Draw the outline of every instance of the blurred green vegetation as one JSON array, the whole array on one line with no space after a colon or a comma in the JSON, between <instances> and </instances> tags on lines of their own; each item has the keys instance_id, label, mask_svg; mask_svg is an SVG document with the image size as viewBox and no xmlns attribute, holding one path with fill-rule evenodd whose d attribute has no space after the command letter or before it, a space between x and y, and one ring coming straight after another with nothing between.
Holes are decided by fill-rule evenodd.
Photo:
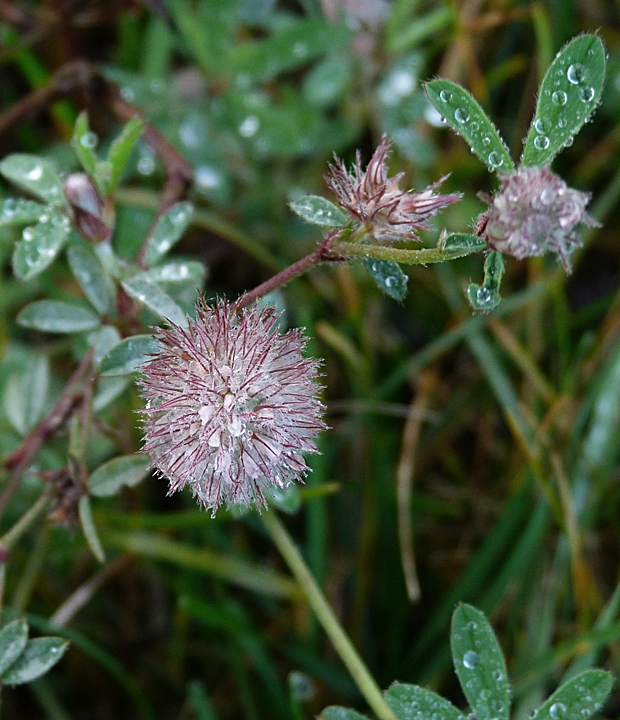
<instances>
[{"instance_id":1,"label":"blurred green vegetation","mask_svg":"<svg viewBox=\"0 0 620 720\"><path fill-rule=\"evenodd\" d=\"M176 249L178 257L203 261L209 270L204 294L236 297L312 250L321 236L286 206L304 193L329 195L322 180L334 152L350 163L357 147L366 162L384 133L394 142L389 166L417 191L450 172L443 192L464 191L463 200L443 211L424 240L434 245L440 227L465 233L484 207L476 193L494 191L495 181L459 138L452 135L423 95L421 80L439 75L464 84L487 110L517 156L535 104L535 88L554 54L574 34L598 29L609 50L609 76L600 110L553 166L571 186L594 193L591 212L604 226L590 233L569 277L552 259L508 260L500 307L490 316L472 315L463 292L469 281L482 279L481 254L438 266L409 268L409 295L399 304L378 291L362 262L319 268L281 290L288 325L306 327L310 352L323 359L328 424L297 509L286 519L322 587L382 688L397 680L430 686L463 705L449 664L448 625L456 601L468 601L488 613L502 642L516 698L516 720L524 720L564 675L598 664L620 673L620 290L620 236L615 218L620 208L620 8L612 2L477 0L198 0L17 2L0 4L0 104L5 113L74 59L90 59L192 165L196 177L188 195L195 208L192 224ZM311 718L331 703L365 707L254 514L239 519L221 510L214 520L198 509L187 491L168 498L165 480L153 477L113 498L94 498L93 513L107 559L102 567L92 555L79 527L41 524L12 548L3 607L27 614L32 628L72 640L62 664L31 686L3 692L4 717L99 720ZM79 292L65 259L27 283L12 278L10 260L17 233L1 230L0 327L1 448L6 455L50 407L76 362L66 338L29 332L15 324L16 313L31 299L68 299ZM78 111L85 110L104 151L121 126L94 91L74 91L0 134L0 152L42 153L66 173L79 167L69 144ZM114 247L122 257L134 258L155 215L165 172L146 143L140 141L119 191ZM102 410L88 447L89 466L140 449L139 396L133 386L110 378L117 399ZM67 438L62 433L45 444L2 517L4 533L39 496L46 471L66 464ZM421 598L413 603L406 593L400 533L410 522ZM40 384L26 389L20 377L36 368ZM602 714L617 715L619 696L614 694ZM192 296L174 299L188 309Z\"/></svg>"}]
</instances>

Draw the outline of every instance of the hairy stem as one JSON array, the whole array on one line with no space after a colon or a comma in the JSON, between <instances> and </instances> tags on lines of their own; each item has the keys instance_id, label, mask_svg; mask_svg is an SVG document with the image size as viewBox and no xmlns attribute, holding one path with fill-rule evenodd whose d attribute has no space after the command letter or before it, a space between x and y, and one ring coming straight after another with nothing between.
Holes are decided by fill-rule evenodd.
<instances>
[{"instance_id":1,"label":"hairy stem","mask_svg":"<svg viewBox=\"0 0 620 720\"><path fill-rule=\"evenodd\" d=\"M327 262L339 260L341 258L329 257L327 254L331 244L340 231L337 229L330 232L321 243L313 252L281 271L240 298L233 308L238 311L302 274L310 268L322 262Z\"/></svg>"},{"instance_id":2,"label":"hairy stem","mask_svg":"<svg viewBox=\"0 0 620 720\"><path fill-rule=\"evenodd\" d=\"M394 714L385 701L381 692L370 672L342 627L311 573L305 561L285 528L276 515L275 511L271 510L263 513L261 517L274 543L282 555L291 571L302 588L311 607L359 689L376 715L381 720L396 720Z\"/></svg>"}]
</instances>

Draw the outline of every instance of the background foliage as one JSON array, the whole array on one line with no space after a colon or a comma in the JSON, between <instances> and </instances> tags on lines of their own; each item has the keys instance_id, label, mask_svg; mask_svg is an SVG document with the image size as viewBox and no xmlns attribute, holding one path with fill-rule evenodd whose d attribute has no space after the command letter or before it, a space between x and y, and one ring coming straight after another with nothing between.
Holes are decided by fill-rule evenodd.
<instances>
[{"instance_id":1,"label":"background foliage","mask_svg":"<svg viewBox=\"0 0 620 720\"><path fill-rule=\"evenodd\" d=\"M338 615L383 688L395 680L430 686L463 707L450 662L448 627L455 601L467 601L489 613L507 658L518 720L540 705L562 676L599 664L619 675L619 585L620 316L618 210L620 198L620 16L614 3L477 1L215 0L110 3L60 1L0 4L0 152L41 153L66 174L79 168L69 142L79 110L86 110L102 158L122 126L95 88L78 88L11 123L9 111L78 58L92 61L192 165L195 181L188 192L195 211L173 259L205 263L205 295L235 297L312 250L321 236L286 206L302 194L328 195L322 177L334 151L350 163L358 147L366 161L384 133L394 140L391 164L417 191L449 172L443 191L464 191L464 199L443 212L436 224L465 233L484 206L475 193L494 191L496 181L462 141L445 129L419 83L438 74L465 85L489 112L517 158L535 105L535 89L556 51L577 32L599 28L609 50L609 74L600 111L553 165L571 186L594 192L592 213L604 226L591 234L569 277L550 258L507 262L502 304L491 316L471 315L463 290L482 274L480 255L409 272L409 294L401 304L378 291L364 263L316 269L272 298L285 310L285 323L308 328L311 353L324 358L328 431L320 439L321 454L287 521ZM253 514L237 519L222 511L212 520L184 493L166 498L166 482L152 477L112 498L93 489L92 512L107 561L100 566L77 524L61 513L32 530L13 548L6 579L5 608L27 614L31 630L72 640L61 664L42 680L3 692L5 718L309 718L329 704L365 707ZM1 450L7 456L49 410L74 366L79 347L65 336L29 331L14 321L26 303L46 297L61 302L83 296L66 255L31 281L14 279L10 263L19 232L1 229L0 326ZM123 258L135 258L159 205L165 171L143 137L131 157L117 194L115 248ZM140 448L137 391L124 379L108 378L87 455L89 469ZM45 444L3 513L4 532L35 502L50 471L65 466L68 437L61 433ZM188 310L196 297L191 283L168 283L166 290ZM602 710L607 717L618 713L617 693Z\"/></svg>"}]
</instances>

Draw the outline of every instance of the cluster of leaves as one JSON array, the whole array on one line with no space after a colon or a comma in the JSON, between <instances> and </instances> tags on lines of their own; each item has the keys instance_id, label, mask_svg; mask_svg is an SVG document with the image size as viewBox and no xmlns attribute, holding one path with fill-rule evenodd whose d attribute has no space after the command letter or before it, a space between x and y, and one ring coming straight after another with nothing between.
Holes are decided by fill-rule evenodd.
<instances>
[{"instance_id":1,"label":"cluster of leaves","mask_svg":"<svg viewBox=\"0 0 620 720\"><path fill-rule=\"evenodd\" d=\"M49 636L29 639L29 630L28 623L24 620L14 620L3 627L0 631L0 680L3 686L16 686L32 682L46 673L61 659L68 646L68 642L62 638Z\"/></svg>"},{"instance_id":2,"label":"cluster of leaves","mask_svg":"<svg viewBox=\"0 0 620 720\"><path fill-rule=\"evenodd\" d=\"M467 717L474 717L480 720L509 720L512 695L504 656L494 631L483 613L471 605L461 604L453 611L451 627L451 649L454 668L471 713ZM613 683L611 676L604 671L589 669L574 675L558 687L531 716L537 720L586 720L600 709L610 693ZM437 720L465 720L465 715L450 702L431 690L416 685L394 682L385 693L385 698L398 720L423 720L428 717ZM346 708L332 706L325 709L321 715L324 720L363 720L364 716L357 712Z\"/></svg>"}]
</instances>

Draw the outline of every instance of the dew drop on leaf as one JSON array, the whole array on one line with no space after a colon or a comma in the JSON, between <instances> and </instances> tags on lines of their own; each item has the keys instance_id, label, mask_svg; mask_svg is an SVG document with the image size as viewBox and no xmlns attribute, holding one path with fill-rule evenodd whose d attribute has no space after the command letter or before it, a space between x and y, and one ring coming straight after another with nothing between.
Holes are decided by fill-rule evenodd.
<instances>
[{"instance_id":1,"label":"dew drop on leaf","mask_svg":"<svg viewBox=\"0 0 620 720\"><path fill-rule=\"evenodd\" d=\"M549 132L550 128L550 122L545 118L540 117L536 120L534 124L535 131L541 134L545 134Z\"/></svg>"},{"instance_id":2,"label":"dew drop on leaf","mask_svg":"<svg viewBox=\"0 0 620 720\"><path fill-rule=\"evenodd\" d=\"M585 103L590 102L594 98L595 92L594 88L590 86L582 86L578 91L578 96L581 101Z\"/></svg>"},{"instance_id":3,"label":"dew drop on leaf","mask_svg":"<svg viewBox=\"0 0 620 720\"><path fill-rule=\"evenodd\" d=\"M451 92L445 89L444 89L440 91L439 96L442 102L449 103L452 97L452 96Z\"/></svg>"},{"instance_id":4,"label":"dew drop on leaf","mask_svg":"<svg viewBox=\"0 0 620 720\"><path fill-rule=\"evenodd\" d=\"M563 90L557 90L553 92L551 97L552 103L557 106L564 106L568 100L568 96Z\"/></svg>"},{"instance_id":5,"label":"dew drop on leaf","mask_svg":"<svg viewBox=\"0 0 620 720\"><path fill-rule=\"evenodd\" d=\"M471 650L465 653L463 657L463 665L469 669L474 669L480 664L480 656L475 651ZM491 292L486 288L482 287L477 290L476 296L479 303L488 302L491 297Z\"/></svg>"},{"instance_id":6,"label":"dew drop on leaf","mask_svg":"<svg viewBox=\"0 0 620 720\"><path fill-rule=\"evenodd\" d=\"M496 168L500 167L503 163L503 158L497 153L493 151L489 154L488 159L489 164L492 168Z\"/></svg>"},{"instance_id":7,"label":"dew drop on leaf","mask_svg":"<svg viewBox=\"0 0 620 720\"><path fill-rule=\"evenodd\" d=\"M468 110L462 107L458 107L455 112L455 117L456 121L462 124L466 123L469 119L470 115Z\"/></svg>"},{"instance_id":8,"label":"dew drop on leaf","mask_svg":"<svg viewBox=\"0 0 620 720\"><path fill-rule=\"evenodd\" d=\"M576 85L582 82L585 76L585 70L583 66L579 63L575 63L570 65L566 73L566 77L570 83Z\"/></svg>"},{"instance_id":9,"label":"dew drop on leaf","mask_svg":"<svg viewBox=\"0 0 620 720\"><path fill-rule=\"evenodd\" d=\"M549 713L553 720L560 720L564 717L566 712L566 708L564 704L560 703L555 703L549 708Z\"/></svg>"},{"instance_id":10,"label":"dew drop on leaf","mask_svg":"<svg viewBox=\"0 0 620 720\"><path fill-rule=\"evenodd\" d=\"M534 146L539 150L544 150L549 147L550 141L548 137L544 135L538 135L534 140Z\"/></svg>"}]
</instances>

